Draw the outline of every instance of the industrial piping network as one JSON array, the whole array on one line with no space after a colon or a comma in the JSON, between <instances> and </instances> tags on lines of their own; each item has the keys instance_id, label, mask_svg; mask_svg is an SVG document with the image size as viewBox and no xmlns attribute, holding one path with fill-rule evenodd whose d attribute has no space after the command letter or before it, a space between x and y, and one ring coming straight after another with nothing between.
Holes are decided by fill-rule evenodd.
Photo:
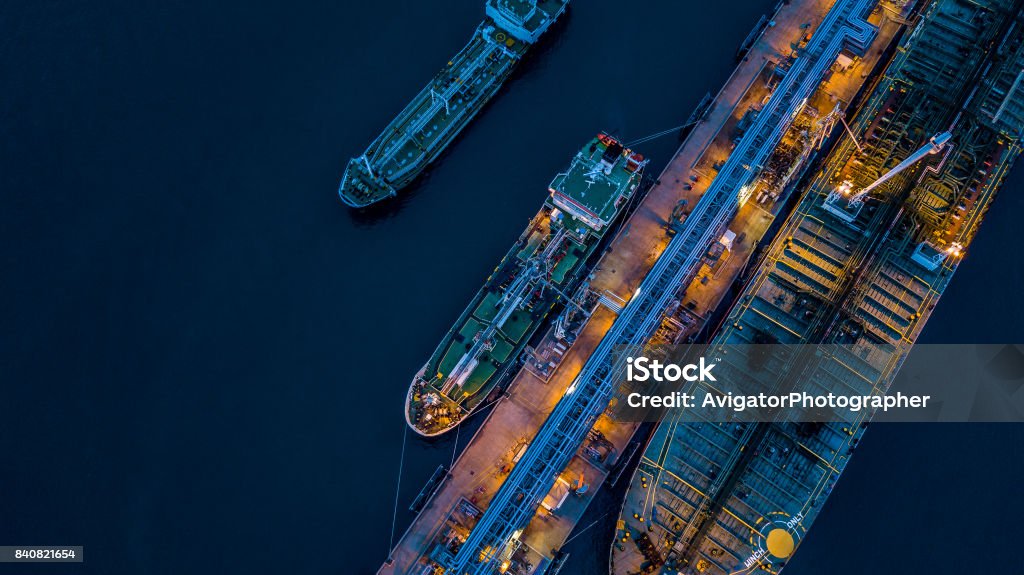
<instances>
[{"instance_id":1,"label":"industrial piping network","mask_svg":"<svg viewBox=\"0 0 1024 575\"><path fill-rule=\"evenodd\" d=\"M748 195L747 185L751 183L793 119L843 49L847 47L864 53L874 36L875 28L864 20L877 0L837 0L799 58L794 62L767 103L672 241L668 246L558 404L456 554L446 553L431 558L453 575L492 573L499 562L510 558L512 540L517 538L606 405L613 391L614 375L622 371L624 359L613 354L616 345L642 346L649 338L678 286L693 274L703 249L714 240Z\"/></svg>"}]
</instances>

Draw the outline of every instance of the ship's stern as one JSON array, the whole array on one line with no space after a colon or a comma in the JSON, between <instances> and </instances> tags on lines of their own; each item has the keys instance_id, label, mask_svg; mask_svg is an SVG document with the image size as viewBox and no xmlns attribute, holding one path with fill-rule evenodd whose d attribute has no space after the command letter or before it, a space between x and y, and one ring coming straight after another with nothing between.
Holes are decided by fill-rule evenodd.
<instances>
[{"instance_id":1,"label":"ship's stern","mask_svg":"<svg viewBox=\"0 0 1024 575\"><path fill-rule=\"evenodd\" d=\"M535 43L546 30L560 17L567 7L569 0L487 0L485 12L497 25L520 41L531 44Z\"/></svg>"}]
</instances>

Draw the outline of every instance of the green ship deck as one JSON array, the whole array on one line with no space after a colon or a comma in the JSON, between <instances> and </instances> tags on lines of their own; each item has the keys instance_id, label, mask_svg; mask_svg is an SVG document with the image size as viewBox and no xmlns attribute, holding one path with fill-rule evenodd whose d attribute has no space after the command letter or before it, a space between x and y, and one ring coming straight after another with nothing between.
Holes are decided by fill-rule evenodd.
<instances>
[{"instance_id":1,"label":"green ship deck","mask_svg":"<svg viewBox=\"0 0 1024 575\"><path fill-rule=\"evenodd\" d=\"M611 137L602 134L590 142L576 155L567 171L555 177L550 186L549 197L512 248L495 269L412 383L407 400L406 415L408 423L421 435L437 435L452 428L481 405L498 383L505 368L516 360L528 341L552 310L572 292L587 273L587 262L638 187L646 161Z\"/></svg>"}]
</instances>

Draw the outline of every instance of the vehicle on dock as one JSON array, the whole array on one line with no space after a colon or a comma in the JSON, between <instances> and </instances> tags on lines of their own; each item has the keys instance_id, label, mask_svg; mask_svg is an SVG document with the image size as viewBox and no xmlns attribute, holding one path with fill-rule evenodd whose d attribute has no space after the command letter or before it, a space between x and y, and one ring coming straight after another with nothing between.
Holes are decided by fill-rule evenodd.
<instances>
[{"instance_id":1,"label":"vehicle on dock","mask_svg":"<svg viewBox=\"0 0 1024 575\"><path fill-rule=\"evenodd\" d=\"M395 195L417 177L446 147L501 87L523 55L566 10L569 0L486 0L486 20L477 29L469 43L456 55L370 145L363 154L349 161L340 183L338 193L343 203L354 208L365 207Z\"/></svg>"},{"instance_id":2,"label":"vehicle on dock","mask_svg":"<svg viewBox=\"0 0 1024 575\"><path fill-rule=\"evenodd\" d=\"M517 359L528 341L554 307L564 303L589 272L588 263L601 241L618 222L639 187L647 160L610 136L600 133L575 156L566 172L557 175L548 187L550 195L524 232L494 270L411 384L406 401L406 420L415 431L424 436L436 436L450 430L481 405L501 379L506 367Z\"/></svg>"}]
</instances>

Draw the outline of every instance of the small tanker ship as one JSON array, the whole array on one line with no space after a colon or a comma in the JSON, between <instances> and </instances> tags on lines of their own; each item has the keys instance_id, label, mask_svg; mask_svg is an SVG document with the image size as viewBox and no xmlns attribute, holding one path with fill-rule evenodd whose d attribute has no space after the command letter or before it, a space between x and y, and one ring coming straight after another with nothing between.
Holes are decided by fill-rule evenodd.
<instances>
[{"instance_id":1,"label":"small tanker ship","mask_svg":"<svg viewBox=\"0 0 1024 575\"><path fill-rule=\"evenodd\" d=\"M406 400L406 420L415 431L424 436L436 436L452 429L477 409L501 381L507 367L516 361L526 344L552 310L565 302L589 272L588 262L602 240L617 224L640 185L646 160L611 136L601 134L585 145L572 161L566 172L557 175L549 186L549 196L523 233L497 266L412 382Z\"/></svg>"},{"instance_id":2,"label":"small tanker ship","mask_svg":"<svg viewBox=\"0 0 1024 575\"><path fill-rule=\"evenodd\" d=\"M495 94L527 51L567 9L568 0L486 0L486 17L467 44L384 130L361 155L349 161L338 188L339 199L351 208L362 208L394 196L417 177L449 144Z\"/></svg>"}]
</instances>

